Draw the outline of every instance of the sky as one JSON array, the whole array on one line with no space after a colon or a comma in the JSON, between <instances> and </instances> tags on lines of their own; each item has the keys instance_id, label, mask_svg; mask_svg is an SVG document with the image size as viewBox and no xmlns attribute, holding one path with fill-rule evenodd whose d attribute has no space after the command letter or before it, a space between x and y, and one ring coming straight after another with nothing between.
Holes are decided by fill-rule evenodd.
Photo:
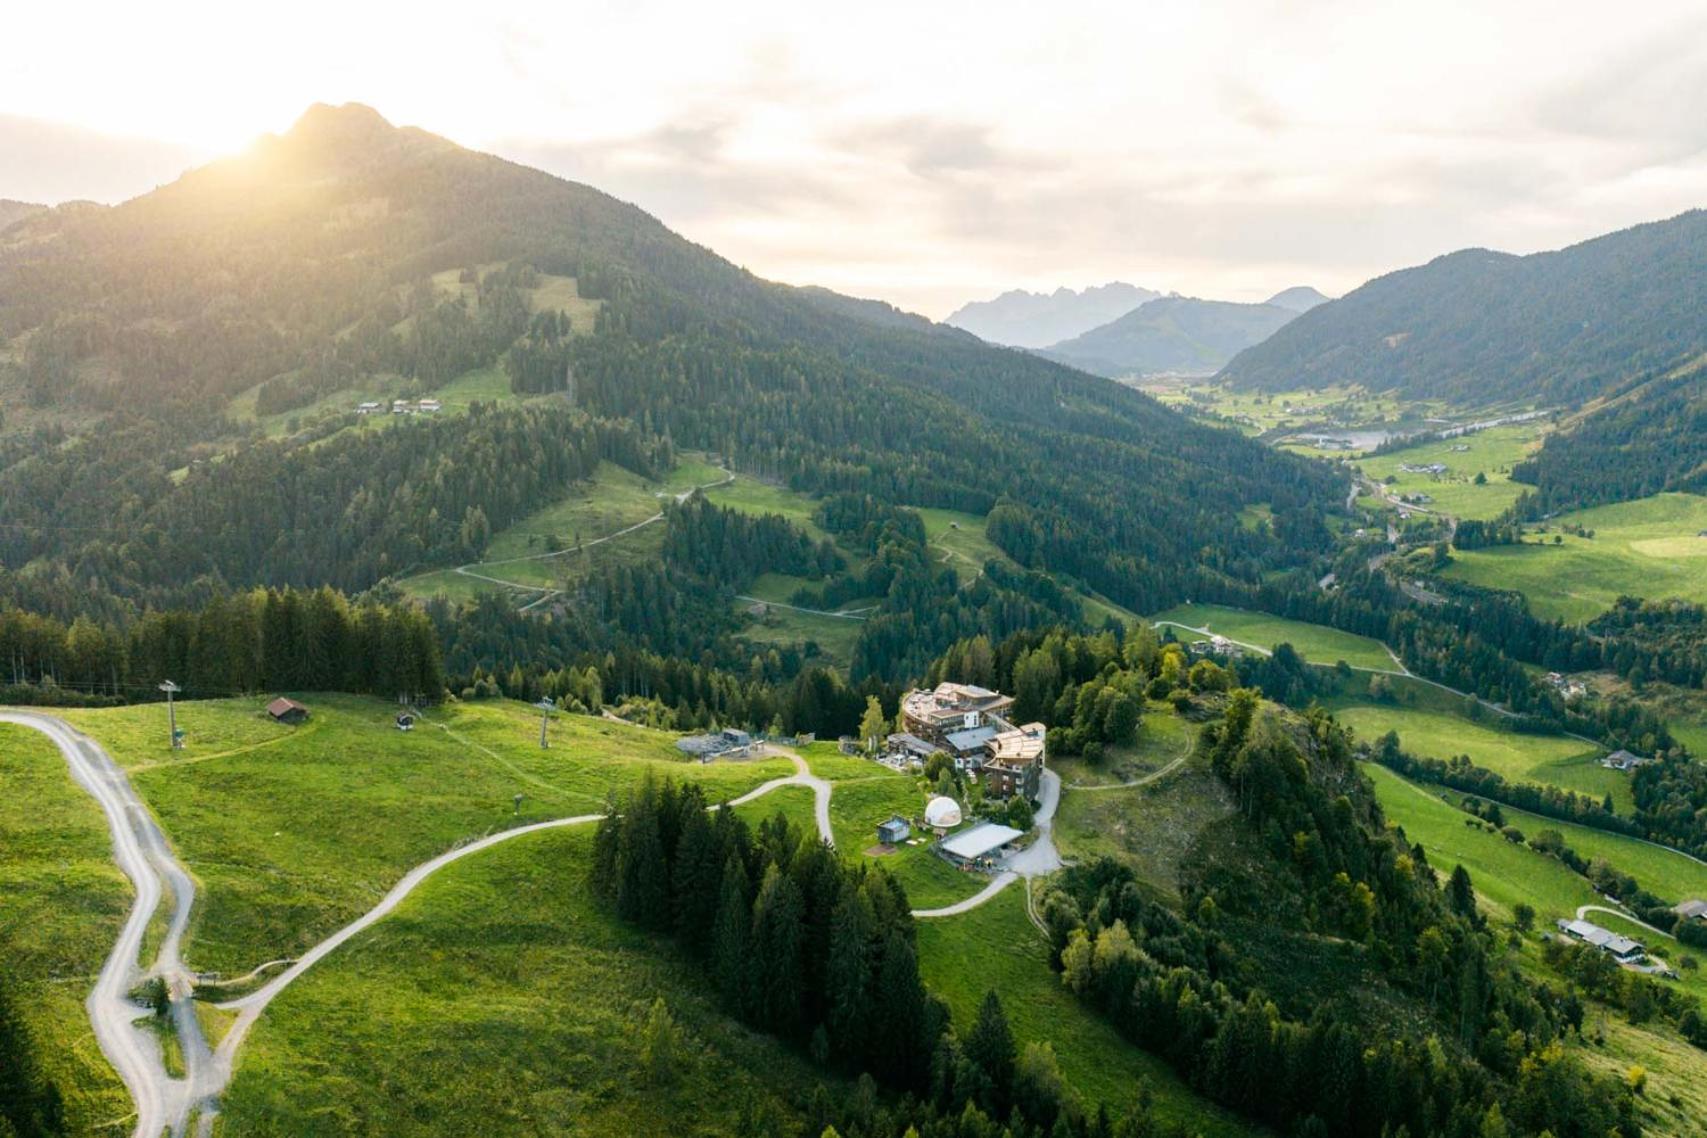
<instances>
[{"instance_id":1,"label":"sky","mask_svg":"<svg viewBox=\"0 0 1707 1138\"><path fill-rule=\"evenodd\" d=\"M449 5L306 0L291 5L102 3L20 6L5 18L9 60L0 73L0 199L120 201L291 123L311 102L367 102L387 117L593 185L646 208L684 235L769 278L880 298L934 317L1009 288L1080 287L1115 279L1193 295L1248 301L1306 282L1337 296L1373 276L1470 245L1531 253L1707 203L1707 7L1698 0L1436 2L1188 0L1099 3L760 0L716 5L631 0Z\"/></svg>"}]
</instances>

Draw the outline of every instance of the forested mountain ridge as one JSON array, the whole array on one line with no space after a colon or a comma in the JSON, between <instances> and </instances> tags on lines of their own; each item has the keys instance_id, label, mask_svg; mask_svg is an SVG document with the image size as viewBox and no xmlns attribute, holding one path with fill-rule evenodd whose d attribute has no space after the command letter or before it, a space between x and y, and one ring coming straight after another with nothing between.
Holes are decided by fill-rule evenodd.
<instances>
[{"instance_id":1,"label":"forested mountain ridge","mask_svg":"<svg viewBox=\"0 0 1707 1138\"><path fill-rule=\"evenodd\" d=\"M13 434L0 460L0 520L8 523L9 568L28 560L74 568L89 584L139 595L166 585L315 584L308 572L357 590L418 560L461 556L492 525L566 488L544 482L498 500L506 463L534 464L538 441L482 443L483 486L451 460L459 432L515 427L517 440L566 436L586 413L640 432L618 448L641 466L678 444L706 450L811 494L870 493L890 502L1002 513L1011 553L1029 567L1070 573L1138 610L1154 605L1206 575L1244 577L1318 553L1320 526L1286 520L1332 508L1339 488L1328 470L1186 420L1138 393L873 303L764 282L603 193L390 124L367 107L313 108L290 132L118 208L50 211L13 227L0 242L0 327L29 398L47 407L120 410L116 428L75 441ZM454 419L427 430L364 432L255 445L224 417L231 396L252 388L281 408L355 387L363 376L385 372L430 385L502 361L518 395L565 394L572 405L533 424ZM186 556L166 549L219 518L289 520L278 558L265 553L274 539L245 525ZM281 510L278 489L321 484L320 461L347 472L384 472L384 492L356 481L324 495L295 491ZM567 281L598 306L596 320L536 305L541 281ZM603 429L553 476L565 482L622 430ZM1280 541L1240 523L1240 510L1259 502L1273 507ZM197 474L196 440L226 448L218 472ZM321 555L288 537L296 526L324 535ZM95 469L125 491L107 501L85 475ZM68 480L89 508L66 526Z\"/></svg>"},{"instance_id":2,"label":"forested mountain ridge","mask_svg":"<svg viewBox=\"0 0 1707 1138\"><path fill-rule=\"evenodd\" d=\"M4 230L11 225L46 208L42 205L10 199L0 199L0 230Z\"/></svg>"},{"instance_id":3,"label":"forested mountain ridge","mask_svg":"<svg viewBox=\"0 0 1707 1138\"><path fill-rule=\"evenodd\" d=\"M1237 352L1264 339L1296 317L1300 309L1271 303L1247 304L1171 296L1151 301L1108 323L1042 350L1042 356L1109 377L1167 372L1208 373L1220 367Z\"/></svg>"},{"instance_id":4,"label":"forested mountain ridge","mask_svg":"<svg viewBox=\"0 0 1707 1138\"><path fill-rule=\"evenodd\" d=\"M1463 250L1370 281L1340 299L1312 310L1266 341L1242 352L1223 369L1221 377L1237 385L1274 390L1353 384L1419 399L1438 398L1469 406L1503 403L1581 404L1635 380L1661 375L1707 348L1707 212L1698 211L1616 232L1556 251L1519 256L1480 249Z\"/></svg>"},{"instance_id":5,"label":"forested mountain ridge","mask_svg":"<svg viewBox=\"0 0 1707 1138\"><path fill-rule=\"evenodd\" d=\"M1707 493L1707 354L1661 377L1634 385L1591 409L1572 426L1548 436L1539 451L1513 468L1512 479L1536 488L1520 504L1520 514L1531 519L1563 510L1637 499L1668 491Z\"/></svg>"}]
</instances>

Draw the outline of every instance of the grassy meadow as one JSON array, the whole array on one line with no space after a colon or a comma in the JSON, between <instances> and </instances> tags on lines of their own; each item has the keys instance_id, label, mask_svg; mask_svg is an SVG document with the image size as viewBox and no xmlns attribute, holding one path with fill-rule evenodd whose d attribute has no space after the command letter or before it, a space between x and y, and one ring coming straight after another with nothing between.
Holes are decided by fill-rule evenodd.
<instances>
[{"instance_id":1,"label":"grassy meadow","mask_svg":"<svg viewBox=\"0 0 1707 1138\"><path fill-rule=\"evenodd\" d=\"M1677 597L1699 603L1707 601L1707 516L1707 496L1671 492L1647 498L1565 514L1547 523L1547 532L1528 537L1524 544L1455 552L1445 575L1487 587L1519 590L1539 616L1577 622L1587 621L1606 610L1621 594L1655 599ZM1594 532L1592 539L1561 532L1566 524Z\"/></svg>"},{"instance_id":2,"label":"grassy meadow","mask_svg":"<svg viewBox=\"0 0 1707 1138\"><path fill-rule=\"evenodd\" d=\"M355 696L305 696L313 717L298 728L278 726L264 716L260 699L180 703L179 724L188 734L185 751L169 751L159 705L66 713L66 718L102 742L131 772L132 781L159 818L201 888L185 954L197 969L240 975L264 961L296 954L373 905L407 869L462 841L524 822L598 811L608 791L630 786L648 772L704 782L714 798L732 796L793 769L784 759L701 765L686 760L668 735L584 715L556 717L549 751L537 747L538 715L527 705L508 702L453 704L432 711L406 735L393 727L394 705Z\"/></svg>"},{"instance_id":3,"label":"grassy meadow","mask_svg":"<svg viewBox=\"0 0 1707 1138\"><path fill-rule=\"evenodd\" d=\"M1565 736L1526 734L1501 729L1500 721L1492 715L1482 721L1472 721L1452 711L1416 707L1334 701L1329 705L1338 719L1366 740L1375 740L1390 730L1398 732L1402 747L1414 755L1444 760L1467 754L1475 765L1497 772L1510 782L1527 782L1559 786L1599 800L1610 793L1619 812L1628 814L1633 808L1629 775L1599 765L1606 750Z\"/></svg>"},{"instance_id":4,"label":"grassy meadow","mask_svg":"<svg viewBox=\"0 0 1707 1138\"><path fill-rule=\"evenodd\" d=\"M76 784L60 751L41 733L22 726L0 723L0 899L0 949L7 961L8 995L34 1043L40 1063L64 1096L68 1133L118 1136L126 1132L122 1122L133 1113L127 1092L101 1052L83 1006L134 897L130 883L112 862L112 843L104 815L95 800Z\"/></svg>"},{"instance_id":5,"label":"grassy meadow","mask_svg":"<svg viewBox=\"0 0 1707 1138\"><path fill-rule=\"evenodd\" d=\"M1526 488L1510 480L1511 467L1539 446L1548 425L1540 420L1491 428L1448 439L1427 441L1386 454L1361 458L1357 463L1368 477L1383 483L1391 476L1390 490L1397 494L1428 494L1433 500L1429 509L1460 518L1490 519L1504 512ZM1401 465L1428 465L1440 462L1450 469L1443 475L1401 472ZM1474 482L1478 473L1485 477L1484 485Z\"/></svg>"},{"instance_id":6,"label":"grassy meadow","mask_svg":"<svg viewBox=\"0 0 1707 1138\"><path fill-rule=\"evenodd\" d=\"M1288 643L1311 663L1331 665L1342 659L1353 666L1395 671L1399 668L1379 641L1324 626L1226 606L1207 604L1186 604L1152 615L1151 622L1172 624L1175 635L1182 640L1204 639L1202 635L1186 631L1206 627L1210 633L1271 650L1280 643Z\"/></svg>"},{"instance_id":7,"label":"grassy meadow","mask_svg":"<svg viewBox=\"0 0 1707 1138\"><path fill-rule=\"evenodd\" d=\"M323 961L272 1004L249 1038L224 1101L221 1138L345 1136L467 1138L734 1133L744 1108L759 1112L765 1132L798 1127L810 1090L826 1076L780 1045L719 1012L698 969L673 947L622 923L592 902L584 886L592 829L580 828L531 835L453 865L426 883L392 916ZM642 1060L643 1026L654 999L663 998L683 1034L669 1076L655 1079Z\"/></svg>"}]
</instances>

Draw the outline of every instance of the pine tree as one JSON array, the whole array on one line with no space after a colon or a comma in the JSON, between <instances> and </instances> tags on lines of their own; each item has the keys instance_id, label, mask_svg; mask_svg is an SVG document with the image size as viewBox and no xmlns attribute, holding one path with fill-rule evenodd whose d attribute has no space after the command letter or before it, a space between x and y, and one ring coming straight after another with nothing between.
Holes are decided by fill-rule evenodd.
<instances>
[{"instance_id":1,"label":"pine tree","mask_svg":"<svg viewBox=\"0 0 1707 1138\"><path fill-rule=\"evenodd\" d=\"M987 1100L978 1104L998 1117L1005 1112L1011 1097L1017 1054L1016 1046L999 997L994 990L989 990L981 1003L976 1021L963 1044L964 1057L988 1079Z\"/></svg>"},{"instance_id":2,"label":"pine tree","mask_svg":"<svg viewBox=\"0 0 1707 1138\"><path fill-rule=\"evenodd\" d=\"M787 1038L795 1038L801 1034L804 967L802 948L803 934L803 904L798 886L774 864L767 868L754 903L752 941L756 976L760 982L757 997L757 1020L763 1027Z\"/></svg>"},{"instance_id":3,"label":"pine tree","mask_svg":"<svg viewBox=\"0 0 1707 1138\"><path fill-rule=\"evenodd\" d=\"M825 989L828 1028L834 1053L849 1058L863 1056L868 1042L868 1017L872 1007L870 988L873 980L872 943L875 921L863 892L850 883L844 885L842 896L832 916Z\"/></svg>"},{"instance_id":4,"label":"pine tree","mask_svg":"<svg viewBox=\"0 0 1707 1138\"><path fill-rule=\"evenodd\" d=\"M676 934L691 952L705 956L710 950L710 933L716 918L719 899L718 888L723 860L713 825L703 809L692 809L684 817L675 855L672 876L673 917Z\"/></svg>"},{"instance_id":5,"label":"pine tree","mask_svg":"<svg viewBox=\"0 0 1707 1138\"><path fill-rule=\"evenodd\" d=\"M748 1018L752 1004L748 981L752 965L752 900L747 872L740 856L732 850L725 862L711 944L712 967L717 986L729 1011L739 1018Z\"/></svg>"},{"instance_id":6,"label":"pine tree","mask_svg":"<svg viewBox=\"0 0 1707 1138\"><path fill-rule=\"evenodd\" d=\"M618 849L616 907L619 915L648 929L665 929L669 922L669 869L659 831L659 815L655 787L647 783L631 796L622 824Z\"/></svg>"}]
</instances>

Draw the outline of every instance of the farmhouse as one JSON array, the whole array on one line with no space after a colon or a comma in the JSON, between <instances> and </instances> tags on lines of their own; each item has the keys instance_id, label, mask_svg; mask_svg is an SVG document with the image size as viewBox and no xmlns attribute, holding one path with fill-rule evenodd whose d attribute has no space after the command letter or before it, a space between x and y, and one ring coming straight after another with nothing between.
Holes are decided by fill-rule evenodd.
<instances>
[{"instance_id":1,"label":"farmhouse","mask_svg":"<svg viewBox=\"0 0 1707 1138\"><path fill-rule=\"evenodd\" d=\"M266 709L269 716L277 722L294 725L304 722L309 716L309 711L306 706L294 700L284 697L279 697L269 703Z\"/></svg>"},{"instance_id":2,"label":"farmhouse","mask_svg":"<svg viewBox=\"0 0 1707 1138\"><path fill-rule=\"evenodd\" d=\"M367 401L358 404L357 411L358 415L369 415L379 412L382 408L382 404L376 401Z\"/></svg>"},{"instance_id":3,"label":"farmhouse","mask_svg":"<svg viewBox=\"0 0 1707 1138\"><path fill-rule=\"evenodd\" d=\"M938 852L952 863L965 867L981 866L986 867L993 865L995 857L1014 841L1023 836L1022 832L1011 827L994 823L982 823L942 840L938 846Z\"/></svg>"},{"instance_id":4,"label":"farmhouse","mask_svg":"<svg viewBox=\"0 0 1707 1138\"><path fill-rule=\"evenodd\" d=\"M1707 901L1696 899L1686 900L1675 906L1673 911L1686 920L1694 920L1707 921Z\"/></svg>"},{"instance_id":5,"label":"farmhouse","mask_svg":"<svg viewBox=\"0 0 1707 1138\"><path fill-rule=\"evenodd\" d=\"M1602 760L1602 765L1610 769L1626 772L1653 761L1649 758L1639 756L1627 750L1621 749L1612 753Z\"/></svg>"},{"instance_id":6,"label":"farmhouse","mask_svg":"<svg viewBox=\"0 0 1707 1138\"><path fill-rule=\"evenodd\" d=\"M1597 948L1611 956L1621 964L1631 964L1639 962L1645 958L1645 947L1639 942L1583 920L1577 919L1568 921L1562 920L1558 922L1560 928L1576 940Z\"/></svg>"},{"instance_id":7,"label":"farmhouse","mask_svg":"<svg viewBox=\"0 0 1707 1138\"><path fill-rule=\"evenodd\" d=\"M1426 464L1420 464L1404 463L1399 466L1400 471L1406 473L1424 473L1438 476L1447 473L1449 468L1446 464L1438 462Z\"/></svg>"}]
</instances>

